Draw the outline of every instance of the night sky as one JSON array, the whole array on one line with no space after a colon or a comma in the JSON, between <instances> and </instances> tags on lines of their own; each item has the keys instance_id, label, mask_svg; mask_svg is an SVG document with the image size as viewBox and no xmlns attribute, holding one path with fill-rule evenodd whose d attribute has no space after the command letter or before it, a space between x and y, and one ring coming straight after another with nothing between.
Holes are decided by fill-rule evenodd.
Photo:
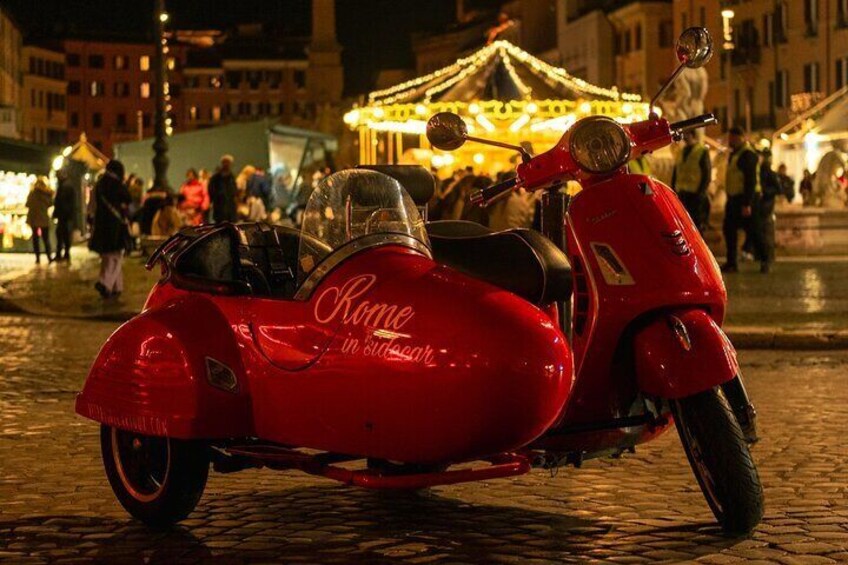
<instances>
[{"instance_id":1,"label":"night sky","mask_svg":"<svg viewBox=\"0 0 848 565\"><path fill-rule=\"evenodd\" d=\"M369 91L380 68L413 68L415 63L410 46L411 32L441 31L454 20L456 0L337 0L337 37L344 48L343 57L347 95ZM140 36L146 34L152 18L153 0L0 0L3 7L8 8L24 28L39 36L61 37L67 33L86 34L91 32L106 33L115 37ZM166 0L167 8L172 17L170 26L182 28L209 28L224 29L236 23L267 21L280 33L295 36L308 36L310 32L311 1L307 0ZM496 0L480 0L480 4L498 5Z\"/></svg>"}]
</instances>

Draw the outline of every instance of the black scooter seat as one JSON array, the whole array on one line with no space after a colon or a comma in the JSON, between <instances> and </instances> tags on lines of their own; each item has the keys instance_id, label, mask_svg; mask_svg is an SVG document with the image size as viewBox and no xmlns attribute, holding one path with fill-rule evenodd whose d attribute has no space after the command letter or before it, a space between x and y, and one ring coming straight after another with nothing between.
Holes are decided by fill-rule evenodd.
<instances>
[{"instance_id":1,"label":"black scooter seat","mask_svg":"<svg viewBox=\"0 0 848 565\"><path fill-rule=\"evenodd\" d=\"M427 224L434 260L475 278L483 280L518 295L532 303L540 306L554 302L564 302L570 298L572 291L571 267L565 253L546 237L533 230L516 228L495 232L482 225L466 221L436 221Z\"/></svg>"}]
</instances>

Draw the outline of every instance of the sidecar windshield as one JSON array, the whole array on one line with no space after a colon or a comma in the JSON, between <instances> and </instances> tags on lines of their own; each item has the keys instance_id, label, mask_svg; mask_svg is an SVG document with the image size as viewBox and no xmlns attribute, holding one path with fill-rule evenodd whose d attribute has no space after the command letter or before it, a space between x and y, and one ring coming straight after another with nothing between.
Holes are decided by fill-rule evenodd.
<instances>
[{"instance_id":1,"label":"sidecar windshield","mask_svg":"<svg viewBox=\"0 0 848 565\"><path fill-rule=\"evenodd\" d=\"M368 170L354 169L335 173L323 179L310 196L303 215L298 263L298 283L302 283L314 272L319 278L333 266L324 260L343 248L355 251L392 242L408 242L414 246L429 249L429 241L423 221L412 199L403 187L393 178L381 173Z\"/></svg>"}]
</instances>

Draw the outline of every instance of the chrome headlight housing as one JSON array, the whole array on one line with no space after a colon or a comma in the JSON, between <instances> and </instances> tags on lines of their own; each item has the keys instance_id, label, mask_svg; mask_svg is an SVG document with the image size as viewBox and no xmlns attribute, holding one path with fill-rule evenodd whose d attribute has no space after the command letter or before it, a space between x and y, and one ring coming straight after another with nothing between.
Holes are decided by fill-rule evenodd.
<instances>
[{"instance_id":1,"label":"chrome headlight housing","mask_svg":"<svg viewBox=\"0 0 848 565\"><path fill-rule=\"evenodd\" d=\"M622 126L617 122L610 118L602 116L592 116L579 121L572 130L569 143L570 153L577 164L586 172L599 174L612 172L627 163L630 156L631 146L629 137Z\"/></svg>"}]
</instances>

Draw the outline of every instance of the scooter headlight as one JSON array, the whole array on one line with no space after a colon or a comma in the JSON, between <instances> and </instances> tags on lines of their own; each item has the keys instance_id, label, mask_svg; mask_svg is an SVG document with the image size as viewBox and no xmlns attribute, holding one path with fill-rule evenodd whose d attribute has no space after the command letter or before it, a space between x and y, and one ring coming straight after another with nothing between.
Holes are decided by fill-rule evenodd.
<instances>
[{"instance_id":1,"label":"scooter headlight","mask_svg":"<svg viewBox=\"0 0 848 565\"><path fill-rule=\"evenodd\" d=\"M576 163L585 171L591 173L606 173L614 171L624 165L630 157L631 146L629 137L622 126L617 122L609 118L601 116L594 116L579 121L574 127L570 136L570 152Z\"/></svg>"}]
</instances>

